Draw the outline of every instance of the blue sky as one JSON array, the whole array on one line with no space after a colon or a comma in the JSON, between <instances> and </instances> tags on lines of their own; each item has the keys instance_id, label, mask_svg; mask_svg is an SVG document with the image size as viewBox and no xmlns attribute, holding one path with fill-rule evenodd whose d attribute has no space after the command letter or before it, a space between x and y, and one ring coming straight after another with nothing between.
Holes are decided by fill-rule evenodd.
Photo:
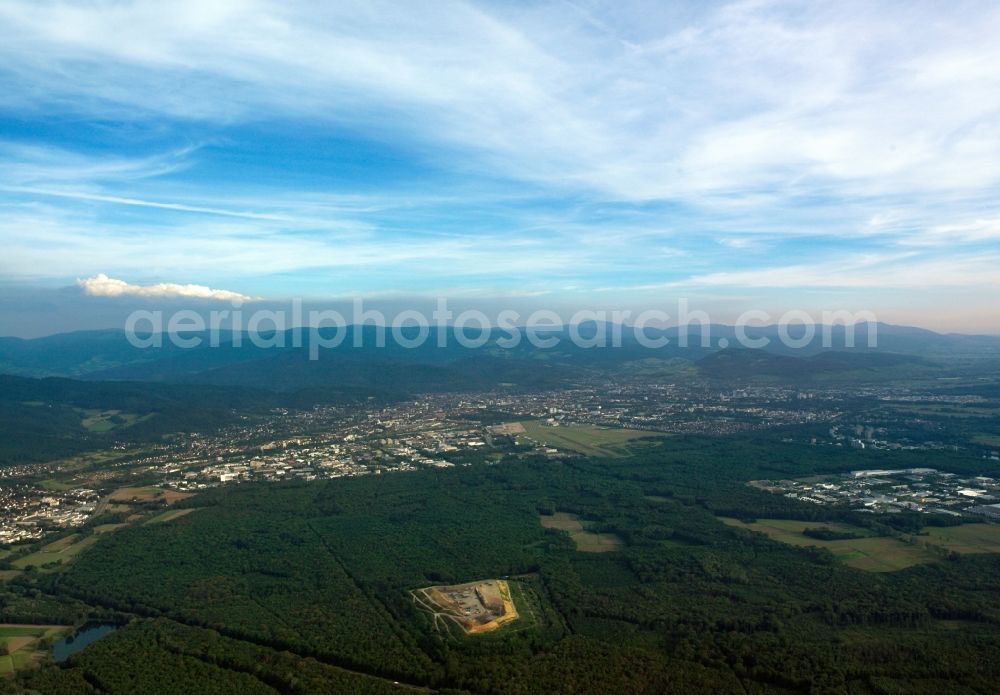
<instances>
[{"instance_id":1,"label":"blue sky","mask_svg":"<svg viewBox=\"0 0 1000 695\"><path fill-rule=\"evenodd\" d=\"M23 306L35 293L49 303L69 300L64 288L103 275L132 287L192 284L269 300L450 296L557 306L641 308L687 296L727 321L744 308L873 310L884 320L954 330L1000 332L1000 7L994 2L613 2L493 3L441 2L47 2L4 0L0 10L0 290ZM74 297L74 311L100 316L106 296ZM0 306L0 334L19 333L19 317Z\"/></svg>"}]
</instances>

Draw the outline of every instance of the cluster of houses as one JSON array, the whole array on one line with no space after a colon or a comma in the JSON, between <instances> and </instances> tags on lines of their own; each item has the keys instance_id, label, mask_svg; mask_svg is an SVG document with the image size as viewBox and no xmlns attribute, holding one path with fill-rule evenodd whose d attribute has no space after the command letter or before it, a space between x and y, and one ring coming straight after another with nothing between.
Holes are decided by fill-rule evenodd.
<instances>
[{"instance_id":1,"label":"cluster of houses","mask_svg":"<svg viewBox=\"0 0 1000 695\"><path fill-rule=\"evenodd\" d=\"M83 525L94 515L99 504L99 494L93 490L80 488L61 492L52 492L31 488L0 488L0 544L6 545L41 538L48 529L76 527Z\"/></svg>"}]
</instances>

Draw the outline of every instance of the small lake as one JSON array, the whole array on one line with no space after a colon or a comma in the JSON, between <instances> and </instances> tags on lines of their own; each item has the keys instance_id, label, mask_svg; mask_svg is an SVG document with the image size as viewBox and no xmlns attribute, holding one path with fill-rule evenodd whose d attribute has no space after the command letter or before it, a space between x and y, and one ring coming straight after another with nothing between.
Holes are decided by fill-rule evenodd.
<instances>
[{"instance_id":1,"label":"small lake","mask_svg":"<svg viewBox=\"0 0 1000 695\"><path fill-rule=\"evenodd\" d=\"M61 639L54 643L53 650L53 658L55 662L60 663L65 662L69 657L119 628L117 625L106 623L92 623L84 626L73 635Z\"/></svg>"}]
</instances>

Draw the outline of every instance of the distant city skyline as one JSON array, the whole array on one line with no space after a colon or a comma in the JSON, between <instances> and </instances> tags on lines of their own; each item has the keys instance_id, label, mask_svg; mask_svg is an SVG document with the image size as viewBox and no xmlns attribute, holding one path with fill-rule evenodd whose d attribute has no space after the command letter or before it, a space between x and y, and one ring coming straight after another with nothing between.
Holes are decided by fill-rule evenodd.
<instances>
[{"instance_id":1,"label":"distant city skyline","mask_svg":"<svg viewBox=\"0 0 1000 695\"><path fill-rule=\"evenodd\" d=\"M33 336L73 329L117 327L131 308L189 302L200 307L233 299L277 305L297 296L318 304L364 297L388 306L425 305L441 295L471 306L640 311L686 298L724 324L747 310L872 311L885 322L967 333L1000 333L1000 5L987 2L698 3L238 2L42 3L7 0L0 10L0 335Z\"/></svg>"}]
</instances>

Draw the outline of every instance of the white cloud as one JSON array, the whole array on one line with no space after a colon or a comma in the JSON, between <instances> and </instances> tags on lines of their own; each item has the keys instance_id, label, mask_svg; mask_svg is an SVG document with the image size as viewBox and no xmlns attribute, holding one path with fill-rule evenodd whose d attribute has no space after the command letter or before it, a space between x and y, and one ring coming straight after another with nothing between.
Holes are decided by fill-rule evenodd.
<instances>
[{"instance_id":1,"label":"white cloud","mask_svg":"<svg viewBox=\"0 0 1000 695\"><path fill-rule=\"evenodd\" d=\"M289 283L307 274L337 271L334 290L356 286L415 287L470 276L516 282L532 274L583 287L629 282L646 289L684 285L770 287L996 287L995 255L972 253L997 241L1000 158L1000 5L985 0L942 9L939 2L843 2L619 3L479 4L454 0L392 3L370 0L329 3L195 0L79 3L11 0L0 4L0 104L12 113L53 112L105 123L183 122L182 131L224 133L233 123L278 122L292 129L342 130L421 152L443 171L517 179L525 185L490 189L481 210L452 190L416 201L413 191L350 199L312 188L308 194L239 178L238 186L184 184L188 161L213 154L180 144L159 157L125 157L0 143L0 177L19 203L0 218L0 271L15 277L73 277L102 270L118 276L196 273L222 285L251 274ZM571 200L574 211L502 206L527 188L541 200ZM821 239L825 261L810 263L809 237ZM635 206L624 219L605 212L608 202ZM484 231L473 227L492 215L504 221ZM473 229L452 233L463 214ZM855 262L867 250L872 263Z\"/></svg>"},{"instance_id":2,"label":"white cloud","mask_svg":"<svg viewBox=\"0 0 1000 695\"><path fill-rule=\"evenodd\" d=\"M224 2L39 3L25 0L0 7L0 61L8 77L7 103L79 99L75 107L103 112L139 111L226 123L272 115L298 116L405 132L411 137L465 149L469 168L486 164L509 175L554 186L584 187L621 200L643 200L750 192L765 186L782 186L795 193L822 190L861 192L977 190L1000 183L1000 47L1000 10L994 2L972 3L943 12L938 3L846 3L807 5L776 0L733 3L686 15L650 4L625 13L617 4L597 5L580 14L561 2L529 8L460 2L410 2L267 3L252 0Z\"/></svg>"},{"instance_id":3,"label":"white cloud","mask_svg":"<svg viewBox=\"0 0 1000 695\"><path fill-rule=\"evenodd\" d=\"M59 198L66 198L85 201L102 202L128 206L145 207L183 212L187 212L228 217L277 221L293 221L291 218L275 214L259 213L251 211L232 210L170 202L153 201L117 196L104 195L79 191L19 186L10 186L0 185L0 190L15 193L26 193Z\"/></svg>"},{"instance_id":4,"label":"white cloud","mask_svg":"<svg viewBox=\"0 0 1000 695\"><path fill-rule=\"evenodd\" d=\"M224 301L252 301L252 297L228 290L213 289L206 286L191 284L161 283L143 286L128 283L122 280L111 278L105 274L100 273L87 279L78 279L76 284L89 296L108 297L136 296L150 298L191 298Z\"/></svg>"},{"instance_id":5,"label":"white cloud","mask_svg":"<svg viewBox=\"0 0 1000 695\"><path fill-rule=\"evenodd\" d=\"M924 258L906 254L850 256L844 259L805 264L779 266L742 271L726 271L694 276L679 285L695 287L706 286L801 289L806 288L856 288L885 289L976 288L993 293L1000 287L1000 254L993 253L971 256Z\"/></svg>"},{"instance_id":6,"label":"white cloud","mask_svg":"<svg viewBox=\"0 0 1000 695\"><path fill-rule=\"evenodd\" d=\"M916 246L929 246L952 245L959 243L971 243L1000 241L1000 216L991 218L979 218L964 222L934 225L907 239L906 243Z\"/></svg>"},{"instance_id":7,"label":"white cloud","mask_svg":"<svg viewBox=\"0 0 1000 695\"><path fill-rule=\"evenodd\" d=\"M153 178L180 171L187 165L187 158L196 148L186 147L154 156L134 158L110 155L96 156L87 156L66 148L47 145L29 145L0 139L0 179L8 186L32 185L42 182L49 184L71 184L83 181L90 183L122 182Z\"/></svg>"}]
</instances>

